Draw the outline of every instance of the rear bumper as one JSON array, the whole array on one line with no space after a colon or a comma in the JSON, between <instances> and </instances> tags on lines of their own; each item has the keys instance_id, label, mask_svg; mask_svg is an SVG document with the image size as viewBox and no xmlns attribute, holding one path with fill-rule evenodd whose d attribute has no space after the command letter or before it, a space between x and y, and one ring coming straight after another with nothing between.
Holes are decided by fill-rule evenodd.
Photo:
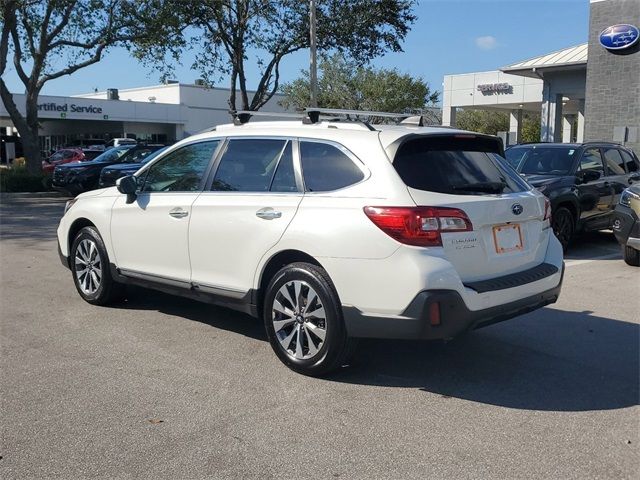
<instances>
[{"instance_id":1,"label":"rear bumper","mask_svg":"<svg viewBox=\"0 0 640 480\"><path fill-rule=\"evenodd\" d=\"M556 302L560 293L564 271L564 264L559 283L553 288L509 303L475 311L469 310L460 294L453 290L428 290L420 292L400 316L381 317L365 315L355 307L343 306L343 314L348 334L354 337L401 339L449 339L469 330L476 329L509 319L535 310ZM429 313L433 303L439 303L440 325L432 325Z\"/></svg>"}]
</instances>

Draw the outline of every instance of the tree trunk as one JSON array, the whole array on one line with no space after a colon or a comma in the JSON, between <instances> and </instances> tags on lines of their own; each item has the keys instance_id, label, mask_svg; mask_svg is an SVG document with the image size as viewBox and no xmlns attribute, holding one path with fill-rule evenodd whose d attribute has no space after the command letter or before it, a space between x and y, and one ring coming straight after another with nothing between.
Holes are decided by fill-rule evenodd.
<instances>
[{"instance_id":1,"label":"tree trunk","mask_svg":"<svg viewBox=\"0 0 640 480\"><path fill-rule=\"evenodd\" d=\"M20 134L22 142L24 155L26 159L26 166L29 173L36 174L42 174L42 161L37 126L34 132L30 128L25 132L21 132L18 130Z\"/></svg>"},{"instance_id":2,"label":"tree trunk","mask_svg":"<svg viewBox=\"0 0 640 480\"><path fill-rule=\"evenodd\" d=\"M34 89L26 94L26 121L27 131L26 135L21 134L23 141L23 147L25 155L27 169L30 173L37 174L42 172L42 161L38 133L38 114L37 105L39 93L39 89Z\"/></svg>"},{"instance_id":3,"label":"tree trunk","mask_svg":"<svg viewBox=\"0 0 640 480\"><path fill-rule=\"evenodd\" d=\"M20 112L14 101L13 96L9 91L4 81L0 79L0 95L12 121L20 136L26 161L27 170L31 173L38 174L42 172L42 162L39 144L37 114L37 93L32 97L31 118L25 118ZM29 111L29 106L26 110Z\"/></svg>"}]
</instances>

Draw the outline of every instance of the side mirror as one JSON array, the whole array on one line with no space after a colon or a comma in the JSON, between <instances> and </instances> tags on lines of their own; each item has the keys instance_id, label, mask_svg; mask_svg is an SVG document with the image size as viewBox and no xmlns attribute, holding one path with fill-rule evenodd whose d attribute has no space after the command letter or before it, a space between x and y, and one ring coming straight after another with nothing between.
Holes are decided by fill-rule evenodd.
<instances>
[{"instance_id":1,"label":"side mirror","mask_svg":"<svg viewBox=\"0 0 640 480\"><path fill-rule=\"evenodd\" d=\"M601 172L596 170L583 170L579 175L580 180L581 179L582 183L586 183L598 180L601 176Z\"/></svg>"},{"instance_id":2,"label":"side mirror","mask_svg":"<svg viewBox=\"0 0 640 480\"><path fill-rule=\"evenodd\" d=\"M137 178L133 175L130 175L117 179L116 186L119 192L127 195L127 203L133 203L137 197L137 193L138 187Z\"/></svg>"}]
</instances>

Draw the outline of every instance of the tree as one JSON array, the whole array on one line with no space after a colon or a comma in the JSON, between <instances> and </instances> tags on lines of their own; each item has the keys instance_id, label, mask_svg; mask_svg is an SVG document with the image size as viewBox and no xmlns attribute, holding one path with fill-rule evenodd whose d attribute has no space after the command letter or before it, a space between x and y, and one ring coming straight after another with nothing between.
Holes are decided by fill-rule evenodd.
<instances>
[{"instance_id":1,"label":"tree","mask_svg":"<svg viewBox=\"0 0 640 480\"><path fill-rule=\"evenodd\" d=\"M509 131L510 125L508 113L503 111L477 110L462 110L457 113L456 120L456 126L462 129L486 134L495 135L501 131ZM540 135L540 118L532 112L523 112L521 131L521 136L519 143L539 141Z\"/></svg>"},{"instance_id":2,"label":"tree","mask_svg":"<svg viewBox=\"0 0 640 480\"><path fill-rule=\"evenodd\" d=\"M238 106L244 110L258 110L268 102L280 88L280 65L284 57L309 46L309 2L301 0L212 0L206 1L174 0L174 10L185 18L189 16L191 28L184 31L186 36L191 31L191 37L178 46L165 42L159 46L155 56L149 63L156 62L165 55L171 56L159 66L165 75L171 74L173 61L186 43L195 46L198 52L193 67L201 72L211 85L228 75L230 88L229 107L235 111ZM401 51L401 43L416 17L411 13L416 0L317 0L317 43L319 51L339 51L361 64L386 51ZM250 98L247 85L247 67L251 62L259 66L259 79L255 93Z\"/></svg>"},{"instance_id":3,"label":"tree","mask_svg":"<svg viewBox=\"0 0 640 480\"><path fill-rule=\"evenodd\" d=\"M523 123L521 131L521 139L518 139L520 143L540 142L540 114L535 114L532 112L523 112Z\"/></svg>"},{"instance_id":4,"label":"tree","mask_svg":"<svg viewBox=\"0 0 640 480\"><path fill-rule=\"evenodd\" d=\"M3 25L0 40L0 96L22 140L28 171L39 174L41 161L38 137L38 97L46 82L68 75L100 61L108 48L115 46L126 46L135 41L144 42L155 36L166 36L174 16L164 13L162 0L0 0ZM3 78L11 51L13 54L13 65L18 76L25 88L25 115L21 113Z\"/></svg>"},{"instance_id":5,"label":"tree","mask_svg":"<svg viewBox=\"0 0 640 480\"><path fill-rule=\"evenodd\" d=\"M456 118L456 126L461 129L486 134L495 135L501 131L509 131L509 115L502 111L476 110L462 110L457 113Z\"/></svg>"},{"instance_id":6,"label":"tree","mask_svg":"<svg viewBox=\"0 0 640 480\"><path fill-rule=\"evenodd\" d=\"M410 110L417 110L438 101L439 92L432 92L428 84L420 78L414 78L407 74L402 74L394 69L377 69L357 65L356 61L350 61L339 53L322 60L320 64L320 75L318 81L318 106L328 108L339 108L393 112L401 113ZM287 97L279 103L286 108L303 108L310 105L309 71L302 71L302 77L282 86L281 90Z\"/></svg>"}]
</instances>

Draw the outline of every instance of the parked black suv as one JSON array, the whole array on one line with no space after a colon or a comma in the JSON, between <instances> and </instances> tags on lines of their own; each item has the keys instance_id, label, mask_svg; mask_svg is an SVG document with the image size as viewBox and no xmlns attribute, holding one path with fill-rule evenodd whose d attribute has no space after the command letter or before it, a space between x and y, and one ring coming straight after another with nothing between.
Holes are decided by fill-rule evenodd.
<instances>
[{"instance_id":1,"label":"parked black suv","mask_svg":"<svg viewBox=\"0 0 640 480\"><path fill-rule=\"evenodd\" d=\"M146 145L140 144L134 146L128 145L110 148L91 162L73 163L61 165L54 170L53 179L53 187L57 190L76 195L83 192L95 189L99 187L99 180L102 169L108 166L125 162L141 162L143 158L155 151L165 147L160 144Z\"/></svg>"},{"instance_id":2,"label":"parked black suv","mask_svg":"<svg viewBox=\"0 0 640 480\"><path fill-rule=\"evenodd\" d=\"M612 228L613 211L623 191L632 183L640 180L640 162L632 150L617 144L602 142L581 144L547 143L525 144L514 146L506 150L505 155L509 163L534 186L550 199L552 208L552 224L554 232L566 250L575 232Z\"/></svg>"}]
</instances>

